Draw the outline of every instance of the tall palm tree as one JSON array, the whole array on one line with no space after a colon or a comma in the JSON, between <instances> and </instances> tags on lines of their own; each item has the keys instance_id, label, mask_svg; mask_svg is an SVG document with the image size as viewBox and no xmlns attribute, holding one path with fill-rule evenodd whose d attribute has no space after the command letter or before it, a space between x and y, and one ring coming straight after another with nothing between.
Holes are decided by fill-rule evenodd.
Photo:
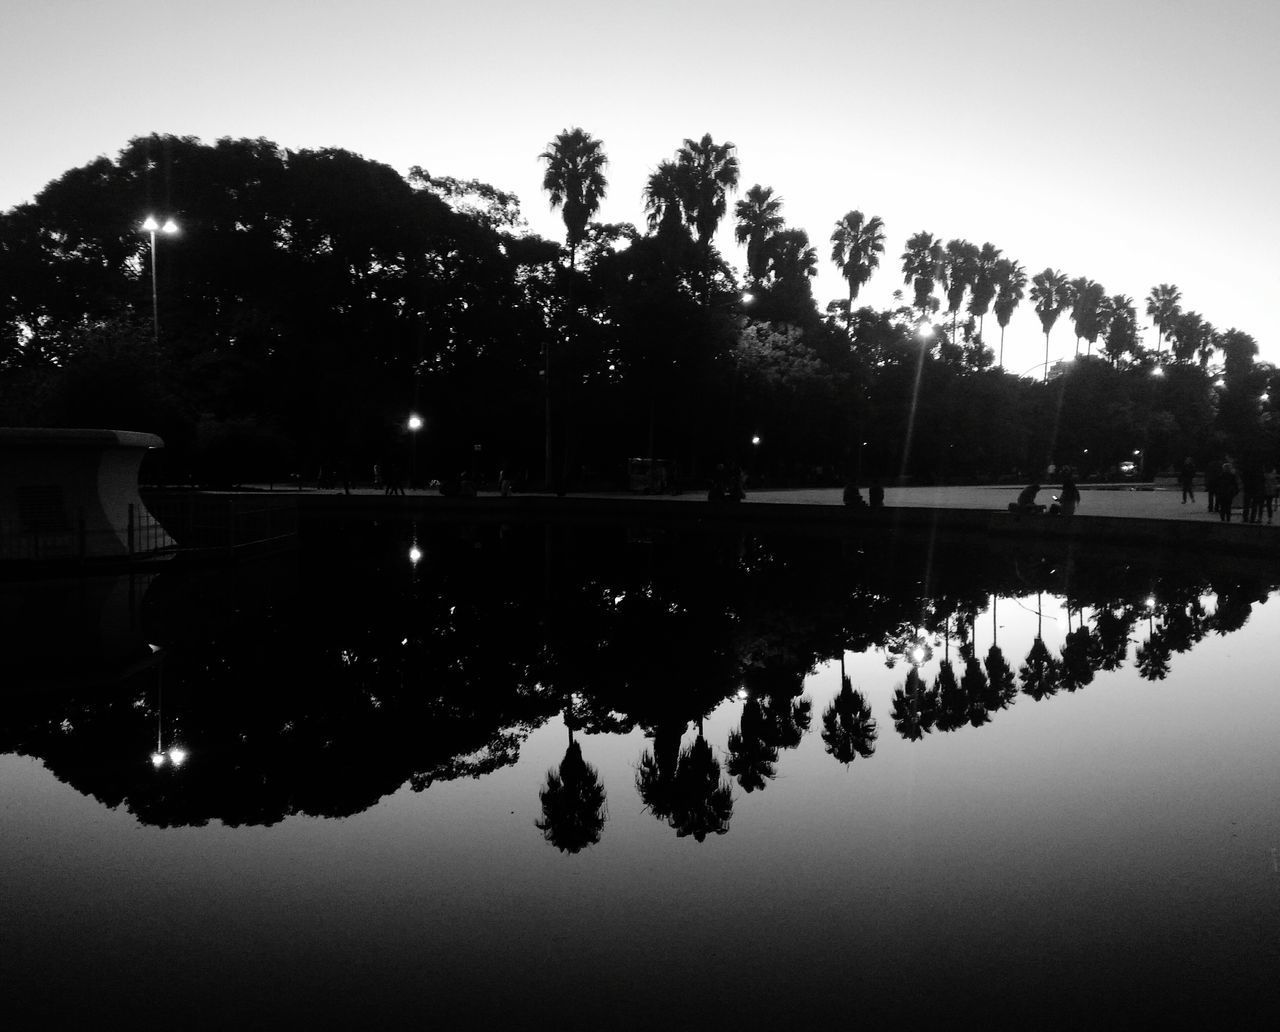
<instances>
[{"instance_id":1,"label":"tall palm tree","mask_svg":"<svg viewBox=\"0 0 1280 1032\"><path fill-rule=\"evenodd\" d=\"M1132 298L1126 295L1118 294L1103 298L1099 306L1099 324L1103 339L1103 352L1115 368L1126 355L1135 354L1138 347L1136 307Z\"/></svg>"},{"instance_id":2,"label":"tall palm tree","mask_svg":"<svg viewBox=\"0 0 1280 1032\"><path fill-rule=\"evenodd\" d=\"M1099 330L1098 317L1099 305L1105 295L1101 285L1086 277L1079 277L1070 281L1071 299L1071 317L1077 338L1076 351L1077 357L1080 339L1085 339L1089 344L1089 352L1097 338Z\"/></svg>"},{"instance_id":3,"label":"tall palm tree","mask_svg":"<svg viewBox=\"0 0 1280 1032\"><path fill-rule=\"evenodd\" d=\"M774 189L757 184L752 186L735 206L735 239L738 244L746 246L748 280L755 285L759 285L767 273L769 254L768 247L770 239L784 228L785 221L781 213L783 198L774 194Z\"/></svg>"},{"instance_id":4,"label":"tall palm tree","mask_svg":"<svg viewBox=\"0 0 1280 1032\"><path fill-rule=\"evenodd\" d=\"M685 191L682 198L685 218L700 245L704 247L708 245L726 211L728 194L737 190L739 176L739 169L735 145L731 143L716 144L709 133L697 141L686 138L676 157L676 164L683 171L682 185Z\"/></svg>"},{"instance_id":5,"label":"tall palm tree","mask_svg":"<svg viewBox=\"0 0 1280 1032\"><path fill-rule=\"evenodd\" d=\"M598 210L607 188L604 170L608 162L601 142L580 128L575 127L560 132L539 156L546 164L542 188L549 193L551 209L561 209L566 229L566 241L570 251L570 267L575 268L577 247L581 243L588 223Z\"/></svg>"},{"instance_id":6,"label":"tall palm tree","mask_svg":"<svg viewBox=\"0 0 1280 1032\"><path fill-rule=\"evenodd\" d=\"M937 307L937 301L932 296L935 280L941 277L944 254L943 245L930 233L921 231L908 239L905 250L901 257L905 284L913 285L914 293L913 306L920 310L922 318Z\"/></svg>"},{"instance_id":7,"label":"tall palm tree","mask_svg":"<svg viewBox=\"0 0 1280 1032\"><path fill-rule=\"evenodd\" d=\"M1174 361L1183 365L1189 365L1196 357L1203 335L1204 319L1198 312L1190 311L1179 314L1168 329L1171 351Z\"/></svg>"},{"instance_id":8,"label":"tall palm tree","mask_svg":"<svg viewBox=\"0 0 1280 1032\"><path fill-rule=\"evenodd\" d=\"M1059 315L1071 302L1070 286L1065 274L1050 267L1032 277L1032 285L1030 296L1046 336L1046 357L1044 367L1044 379L1047 383L1049 360L1049 345L1050 333Z\"/></svg>"},{"instance_id":9,"label":"tall palm tree","mask_svg":"<svg viewBox=\"0 0 1280 1032\"><path fill-rule=\"evenodd\" d=\"M983 320L997 294L999 282L999 266L1002 252L992 244L988 242L982 245L977 258L974 280L970 288L969 314L979 320L979 336L982 335Z\"/></svg>"},{"instance_id":10,"label":"tall palm tree","mask_svg":"<svg viewBox=\"0 0 1280 1032\"><path fill-rule=\"evenodd\" d=\"M1197 350L1197 355L1200 366L1205 369L1212 359L1214 351L1219 348L1219 334L1215 327L1206 320L1202 328L1200 341Z\"/></svg>"},{"instance_id":11,"label":"tall palm tree","mask_svg":"<svg viewBox=\"0 0 1280 1032\"><path fill-rule=\"evenodd\" d=\"M851 210L838 221L830 239L832 246L832 260L849 284L849 310L851 315L854 300L880 262L880 256L884 251L883 223L878 215L866 220L860 210Z\"/></svg>"},{"instance_id":12,"label":"tall palm tree","mask_svg":"<svg viewBox=\"0 0 1280 1032\"><path fill-rule=\"evenodd\" d=\"M998 364L1003 369L1003 349L1004 333L1013 312L1023 299L1027 281L1026 272L1022 265L1013 259L999 258L995 264L995 278L997 286L997 292L993 307L1001 332Z\"/></svg>"},{"instance_id":13,"label":"tall palm tree","mask_svg":"<svg viewBox=\"0 0 1280 1032\"><path fill-rule=\"evenodd\" d=\"M1180 306L1181 293L1175 285L1167 284L1160 284L1151 290L1146 299L1146 313L1152 320L1157 330L1157 343L1156 362L1160 362L1163 339L1181 311Z\"/></svg>"},{"instance_id":14,"label":"tall palm tree","mask_svg":"<svg viewBox=\"0 0 1280 1032\"><path fill-rule=\"evenodd\" d=\"M966 291L970 291L977 278L980 251L977 246L966 240L953 239L947 243L942 262L942 277L947 300L947 311L953 318L952 335L952 343L955 343L958 310L962 307Z\"/></svg>"},{"instance_id":15,"label":"tall palm tree","mask_svg":"<svg viewBox=\"0 0 1280 1032\"><path fill-rule=\"evenodd\" d=\"M797 284L817 275L818 259L816 249L811 246L807 231L798 228L782 230L771 239L769 261L770 267L777 280Z\"/></svg>"},{"instance_id":16,"label":"tall palm tree","mask_svg":"<svg viewBox=\"0 0 1280 1032\"><path fill-rule=\"evenodd\" d=\"M665 236L682 231L685 219L683 200L686 190L684 183L685 173L672 161L664 161L649 176L643 194L648 227L650 231Z\"/></svg>"}]
</instances>

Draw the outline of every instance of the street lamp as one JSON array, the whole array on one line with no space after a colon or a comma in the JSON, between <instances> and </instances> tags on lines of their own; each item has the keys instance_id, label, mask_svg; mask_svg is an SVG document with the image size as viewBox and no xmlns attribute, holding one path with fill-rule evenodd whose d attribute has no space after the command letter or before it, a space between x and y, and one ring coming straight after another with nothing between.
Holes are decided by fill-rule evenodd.
<instances>
[{"instance_id":1,"label":"street lamp","mask_svg":"<svg viewBox=\"0 0 1280 1032\"><path fill-rule=\"evenodd\" d=\"M411 413L408 418L406 426L410 433L411 447L411 461L409 481L410 488L414 487L416 480L416 466L417 436L423 425L423 418L418 413Z\"/></svg>"},{"instance_id":2,"label":"street lamp","mask_svg":"<svg viewBox=\"0 0 1280 1032\"><path fill-rule=\"evenodd\" d=\"M179 233L179 227L173 218L167 218L162 225L153 215L148 215L142 224L141 229L149 234L150 239L153 305L153 326L154 334L157 344L159 339L158 302L156 260L156 233L160 232L170 236Z\"/></svg>"}]
</instances>

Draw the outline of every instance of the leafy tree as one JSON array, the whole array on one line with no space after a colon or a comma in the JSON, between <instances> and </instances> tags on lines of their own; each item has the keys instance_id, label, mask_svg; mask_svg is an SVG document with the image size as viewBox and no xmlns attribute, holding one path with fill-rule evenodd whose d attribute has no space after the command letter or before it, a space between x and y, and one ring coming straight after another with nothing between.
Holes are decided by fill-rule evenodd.
<instances>
[{"instance_id":1,"label":"leafy tree","mask_svg":"<svg viewBox=\"0 0 1280 1032\"><path fill-rule=\"evenodd\" d=\"M598 210L607 188L607 181L604 172L608 162L601 142L580 128L575 127L560 132L539 156L546 164L542 188L548 192L552 209L561 209L566 229L566 240L570 253L570 269L576 267L576 251L582 240L588 223Z\"/></svg>"}]
</instances>

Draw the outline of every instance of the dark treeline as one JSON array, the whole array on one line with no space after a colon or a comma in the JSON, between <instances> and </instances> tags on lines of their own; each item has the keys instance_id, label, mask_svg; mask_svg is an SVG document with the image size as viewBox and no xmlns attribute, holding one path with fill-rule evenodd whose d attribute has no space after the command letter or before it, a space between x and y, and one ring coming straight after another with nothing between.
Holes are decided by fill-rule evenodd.
<instances>
[{"instance_id":1,"label":"dark treeline","mask_svg":"<svg viewBox=\"0 0 1280 1032\"><path fill-rule=\"evenodd\" d=\"M759 184L743 190L733 144L690 138L652 172L644 193L645 227L593 221L608 184L602 142L575 128L555 136L542 156L547 196L567 227L563 244L527 232L516 197L489 185L413 169L407 177L345 150L287 151L266 140L139 137L119 154L70 171L0 218L0 423L111 427L158 431L168 444L154 478L220 483L342 471L367 480L374 464L413 465L423 478L508 471L516 481L619 482L628 456L662 456L694 483L718 462L738 462L774 483L904 474L922 481L1030 476L1052 462L1103 475L1140 450L1147 473L1193 458L1276 453L1269 401L1273 368L1256 362L1257 342L1238 329L1219 333L1198 314L1181 310L1178 288L1161 283L1146 301L1158 332L1155 349L1142 348L1133 300L1049 268L1031 278L1028 296L1046 334L1045 377L1023 378L998 368L1003 332L1029 285L1022 266L995 247L915 233L901 259L908 295L891 311L856 306L857 293L881 264L882 220L853 210L835 221L831 257L849 283L849 296L819 311L811 291L819 256L804 230L786 226L781 195ZM1053 326L1071 323L1080 358L1050 370L1046 352ZM713 242L727 218L746 254L746 275L740 278ZM177 235L139 232L147 215L177 221ZM1000 328L1000 342L984 342L988 320ZM415 411L425 424L415 436L405 426Z\"/></svg>"},{"instance_id":2,"label":"dark treeline","mask_svg":"<svg viewBox=\"0 0 1280 1032\"><path fill-rule=\"evenodd\" d=\"M1141 677L1158 681L1201 639L1239 631L1276 579L1103 555L1044 554L1040 549L951 547L946 540L877 531L831 538L539 525L460 527L399 525L313 528L300 568L162 573L146 591L134 626L138 669L129 675L129 654L111 660L125 674L113 683L101 667L71 669L89 654L19 596L0 595L18 650L0 751L39 756L59 778L110 806L124 805L147 824L268 824L293 814L341 816L361 811L406 784L421 792L435 782L481 775L516 762L527 734L560 714L569 731L566 756L543 785L543 833L561 848L588 846L603 825L604 799L592 775L590 735L643 730L647 740L636 759L636 792L655 817L695 839L727 830L736 795L765 790L805 735L818 734L832 760L856 770L889 732L913 741L944 732L977 733L1009 707L1084 689L1132 663ZM872 713L866 685L846 680L831 703L818 711L805 693L807 676L824 662L871 651L884 663L881 686L895 689L891 708ZM996 606L1064 598L1070 624L1062 647L1051 649L1039 634L996 637ZM728 700L741 710L727 740L708 743L701 721ZM179 771L148 756L179 745L189 754Z\"/></svg>"}]
</instances>

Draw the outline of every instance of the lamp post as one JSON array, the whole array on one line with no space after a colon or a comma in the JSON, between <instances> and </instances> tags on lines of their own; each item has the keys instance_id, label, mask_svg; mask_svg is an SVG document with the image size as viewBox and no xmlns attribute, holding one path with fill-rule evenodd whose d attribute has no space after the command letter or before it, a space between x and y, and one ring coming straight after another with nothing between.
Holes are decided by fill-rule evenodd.
<instances>
[{"instance_id":1,"label":"lamp post","mask_svg":"<svg viewBox=\"0 0 1280 1032\"><path fill-rule=\"evenodd\" d=\"M167 218L162 225L153 215L148 215L142 224L141 229L149 234L150 239L153 311L153 328L155 339L158 345L159 335L156 248L156 231L169 235L173 235L179 233L179 227L173 218Z\"/></svg>"},{"instance_id":2,"label":"lamp post","mask_svg":"<svg viewBox=\"0 0 1280 1032\"><path fill-rule=\"evenodd\" d=\"M415 486L416 478L416 466L417 436L423 425L423 418L418 413L411 413L407 421L407 427L410 433L411 447L411 459L409 481L409 485L411 489Z\"/></svg>"}]
</instances>

